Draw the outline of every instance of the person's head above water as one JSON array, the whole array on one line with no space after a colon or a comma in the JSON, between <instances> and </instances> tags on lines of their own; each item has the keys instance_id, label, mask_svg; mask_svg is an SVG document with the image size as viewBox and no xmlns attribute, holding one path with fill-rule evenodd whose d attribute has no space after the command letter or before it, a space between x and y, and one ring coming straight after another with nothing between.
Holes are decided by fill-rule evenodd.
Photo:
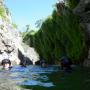
<instances>
[{"instance_id":1,"label":"person's head above water","mask_svg":"<svg viewBox=\"0 0 90 90\"><path fill-rule=\"evenodd\" d=\"M2 65L4 69L9 69L11 66L11 61L8 59L3 59L1 63L1 65Z\"/></svg>"}]
</instances>

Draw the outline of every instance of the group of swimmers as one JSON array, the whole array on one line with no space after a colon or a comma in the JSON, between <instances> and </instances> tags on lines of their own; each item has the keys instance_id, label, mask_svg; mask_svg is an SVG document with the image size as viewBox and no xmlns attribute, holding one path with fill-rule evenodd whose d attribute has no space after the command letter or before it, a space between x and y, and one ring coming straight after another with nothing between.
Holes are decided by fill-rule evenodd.
<instances>
[{"instance_id":1,"label":"group of swimmers","mask_svg":"<svg viewBox=\"0 0 90 90\"><path fill-rule=\"evenodd\" d=\"M61 69L66 70L71 70L71 67L72 63L70 59L66 57L63 57L63 59L62 57L60 61L61 65ZM8 59L3 59L1 63L1 64L4 70L5 69L11 69L12 68L11 63L12 62ZM45 60L41 60L40 63L41 67L45 67L44 68L48 66L47 62Z\"/></svg>"}]
</instances>

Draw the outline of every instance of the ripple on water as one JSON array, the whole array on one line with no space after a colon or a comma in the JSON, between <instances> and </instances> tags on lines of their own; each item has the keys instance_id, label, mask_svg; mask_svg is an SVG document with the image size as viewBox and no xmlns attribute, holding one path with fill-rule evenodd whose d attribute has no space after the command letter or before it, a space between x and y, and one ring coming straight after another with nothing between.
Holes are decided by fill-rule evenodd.
<instances>
[{"instance_id":1,"label":"ripple on water","mask_svg":"<svg viewBox=\"0 0 90 90\"><path fill-rule=\"evenodd\" d=\"M50 74L53 72L55 72L59 71L59 68L54 66L50 66L47 68L41 68L40 66L36 66L30 65L31 66L27 66L27 68L18 66L14 66L11 70L5 71L4 70L0 72L0 84L4 86L9 82L10 86L9 84L8 87L11 87L12 83L14 83L12 84L17 86L20 85L26 85L35 86L36 85L46 87L51 87L56 86L52 83L54 82L51 82L48 76Z\"/></svg>"},{"instance_id":2,"label":"ripple on water","mask_svg":"<svg viewBox=\"0 0 90 90\"><path fill-rule=\"evenodd\" d=\"M51 87L55 85L51 82L44 82L32 80L27 80L29 81L26 81L18 84L21 85L27 85L36 86L37 85L45 87Z\"/></svg>"}]
</instances>

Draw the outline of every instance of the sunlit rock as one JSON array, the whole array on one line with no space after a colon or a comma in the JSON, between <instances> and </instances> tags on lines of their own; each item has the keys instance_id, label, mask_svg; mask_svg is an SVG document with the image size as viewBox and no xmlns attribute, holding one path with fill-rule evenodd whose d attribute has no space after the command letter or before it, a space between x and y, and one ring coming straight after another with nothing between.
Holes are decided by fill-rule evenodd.
<instances>
[{"instance_id":1,"label":"sunlit rock","mask_svg":"<svg viewBox=\"0 0 90 90\"><path fill-rule=\"evenodd\" d=\"M12 65L20 64L23 65L28 65L33 63L34 65L35 61L39 60L38 59L38 55L33 48L27 47L26 51L24 48L27 46L22 46L22 37L21 37L19 32L17 31L15 27L14 28L12 23L11 16L11 15L8 9L4 4L3 2L5 1L1 0L0 1L0 11L1 9L0 14L0 62L4 59L9 59L11 61Z\"/></svg>"}]
</instances>

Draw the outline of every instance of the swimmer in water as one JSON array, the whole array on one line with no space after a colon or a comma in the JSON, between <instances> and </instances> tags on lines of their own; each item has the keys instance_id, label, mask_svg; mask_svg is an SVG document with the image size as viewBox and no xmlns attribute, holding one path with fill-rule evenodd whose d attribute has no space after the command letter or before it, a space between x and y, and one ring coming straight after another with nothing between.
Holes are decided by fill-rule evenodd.
<instances>
[{"instance_id":1,"label":"swimmer in water","mask_svg":"<svg viewBox=\"0 0 90 90\"><path fill-rule=\"evenodd\" d=\"M3 59L1 63L1 64L3 67L3 69L8 70L12 68L11 65L11 61L8 59Z\"/></svg>"}]
</instances>

